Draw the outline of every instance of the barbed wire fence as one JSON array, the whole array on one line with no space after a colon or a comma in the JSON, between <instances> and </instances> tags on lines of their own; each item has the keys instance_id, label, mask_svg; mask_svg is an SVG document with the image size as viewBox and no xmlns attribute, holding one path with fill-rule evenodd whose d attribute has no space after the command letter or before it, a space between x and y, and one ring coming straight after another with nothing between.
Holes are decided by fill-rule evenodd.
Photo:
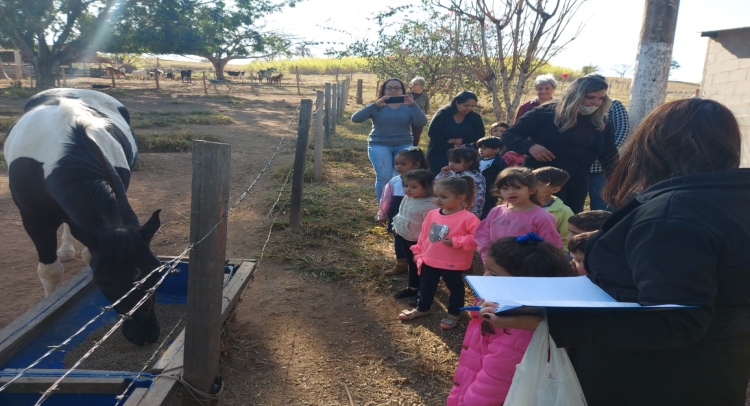
<instances>
[{"instance_id":1,"label":"barbed wire fence","mask_svg":"<svg viewBox=\"0 0 750 406\"><path fill-rule=\"evenodd\" d=\"M292 138L288 137L297 118L301 124L305 121L309 122L312 117L316 119L316 140L323 137L317 130L318 126L335 132L335 124L343 111L348 93L348 83L343 83L332 96L338 100L321 102L322 92L318 92L317 108L314 113L308 111L305 118L300 117L302 102L292 115L286 131L279 141L274 152L249 185L211 228L197 241L189 243L183 251L171 260L149 272L146 276L135 282L130 290L110 305L102 307L99 313L93 317L61 343L50 347L48 351L28 366L22 369L11 379L0 388L1 393L30 370L56 351L60 351L100 318L107 313L158 274L162 274L152 287L146 289L144 296L126 313L118 316L117 322L70 368L46 390L42 394L35 406L40 405L56 391L62 381L75 370L109 338L126 320L130 319L137 310L150 299L169 274L179 272L177 266L194 247L201 243L220 227L232 212L247 196L261 178L270 168L276 158ZM290 167L280 188L276 199L260 223L247 234L235 247L231 254L233 257L255 233L270 219L270 224L261 248L259 257L256 261L256 270L264 258L267 247L271 239L276 221L283 211L283 206L290 201L291 196L281 205L281 199L295 171L303 170L306 165ZM124 399L132 386L145 371L161 349L169 340L186 315L183 314L167 336L151 355L141 370L121 394L116 397L116 406ZM196 400L200 402L200 398L207 399L217 399L217 394L206 393L193 387L179 376L164 375L163 371L159 376L177 379L185 387ZM315 166L319 165L319 156L322 156L322 143L315 142ZM308 167L312 162L312 157L305 154L304 159ZM306 141L303 146L298 142L297 149L308 149ZM326 130L326 138L331 137ZM304 131L310 131L307 126Z\"/></svg>"}]
</instances>

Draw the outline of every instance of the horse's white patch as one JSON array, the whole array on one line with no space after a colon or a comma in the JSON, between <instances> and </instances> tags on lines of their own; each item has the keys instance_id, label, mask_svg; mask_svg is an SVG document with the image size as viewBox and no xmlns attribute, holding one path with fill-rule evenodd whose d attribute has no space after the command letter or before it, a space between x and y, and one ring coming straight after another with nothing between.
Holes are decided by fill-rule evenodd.
<instances>
[{"instance_id":1,"label":"horse's white patch","mask_svg":"<svg viewBox=\"0 0 750 406\"><path fill-rule=\"evenodd\" d=\"M63 262L72 261L75 257L75 250L74 243L75 239L71 235L70 229L67 223L63 223L63 231L61 239L61 243L59 248L57 252L58 259Z\"/></svg>"},{"instance_id":2,"label":"horse's white patch","mask_svg":"<svg viewBox=\"0 0 750 406\"><path fill-rule=\"evenodd\" d=\"M29 157L43 164L45 179L56 168L58 160L62 157L64 145L70 141L70 129L78 124L82 125L86 130L87 135L100 147L104 155L114 167L129 168L129 164L122 148L112 136L105 130L110 123L119 127L127 137L136 152L135 141L129 127L117 109L111 111L111 104L102 106L92 105L96 109L109 116L109 119L95 116L80 99L60 99L59 105L41 105L24 114L12 129L5 142L5 156L8 163L20 157Z\"/></svg>"},{"instance_id":3,"label":"horse's white patch","mask_svg":"<svg viewBox=\"0 0 750 406\"><path fill-rule=\"evenodd\" d=\"M45 291L45 296L49 296L59 285L63 275L64 270L63 266L58 259L54 263L47 265L40 263L38 265L37 272Z\"/></svg>"}]
</instances>

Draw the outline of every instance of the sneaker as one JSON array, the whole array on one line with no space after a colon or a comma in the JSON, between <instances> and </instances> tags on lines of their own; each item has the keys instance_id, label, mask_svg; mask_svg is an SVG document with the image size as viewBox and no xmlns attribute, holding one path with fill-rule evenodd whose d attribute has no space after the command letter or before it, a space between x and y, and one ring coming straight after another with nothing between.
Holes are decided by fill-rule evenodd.
<instances>
[{"instance_id":1,"label":"sneaker","mask_svg":"<svg viewBox=\"0 0 750 406\"><path fill-rule=\"evenodd\" d=\"M407 288L402 290L395 293L393 294L394 298L399 299L415 296L418 294L418 290L413 290L409 288Z\"/></svg>"}]
</instances>

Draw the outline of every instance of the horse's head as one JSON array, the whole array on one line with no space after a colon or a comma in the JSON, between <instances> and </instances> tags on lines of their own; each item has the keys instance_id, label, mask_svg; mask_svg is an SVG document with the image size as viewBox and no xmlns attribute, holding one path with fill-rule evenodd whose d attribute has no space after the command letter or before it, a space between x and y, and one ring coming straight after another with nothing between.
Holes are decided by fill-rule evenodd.
<instances>
[{"instance_id":1,"label":"horse's head","mask_svg":"<svg viewBox=\"0 0 750 406\"><path fill-rule=\"evenodd\" d=\"M149 246L151 239L160 226L158 209L145 224L138 229L120 228L106 231L97 236L93 247L89 247L91 254L91 266L94 276L94 280L109 300L113 302L121 298L132 288L134 283L143 278L161 264ZM161 332L154 309L156 299L152 296L134 312L131 318L123 323L122 332L125 338L133 344L140 346L156 342ZM161 274L156 273L114 308L118 314L127 314L146 294L148 289L154 286Z\"/></svg>"}]
</instances>

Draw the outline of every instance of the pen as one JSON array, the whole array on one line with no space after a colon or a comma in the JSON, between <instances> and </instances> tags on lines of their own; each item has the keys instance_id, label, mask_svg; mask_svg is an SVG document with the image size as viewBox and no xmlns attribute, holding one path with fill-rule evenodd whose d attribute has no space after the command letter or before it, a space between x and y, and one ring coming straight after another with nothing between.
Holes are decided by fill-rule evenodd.
<instances>
[{"instance_id":1,"label":"pen","mask_svg":"<svg viewBox=\"0 0 750 406\"><path fill-rule=\"evenodd\" d=\"M480 306L466 306L468 307L463 307L458 310L465 311L479 311L483 308Z\"/></svg>"}]
</instances>

